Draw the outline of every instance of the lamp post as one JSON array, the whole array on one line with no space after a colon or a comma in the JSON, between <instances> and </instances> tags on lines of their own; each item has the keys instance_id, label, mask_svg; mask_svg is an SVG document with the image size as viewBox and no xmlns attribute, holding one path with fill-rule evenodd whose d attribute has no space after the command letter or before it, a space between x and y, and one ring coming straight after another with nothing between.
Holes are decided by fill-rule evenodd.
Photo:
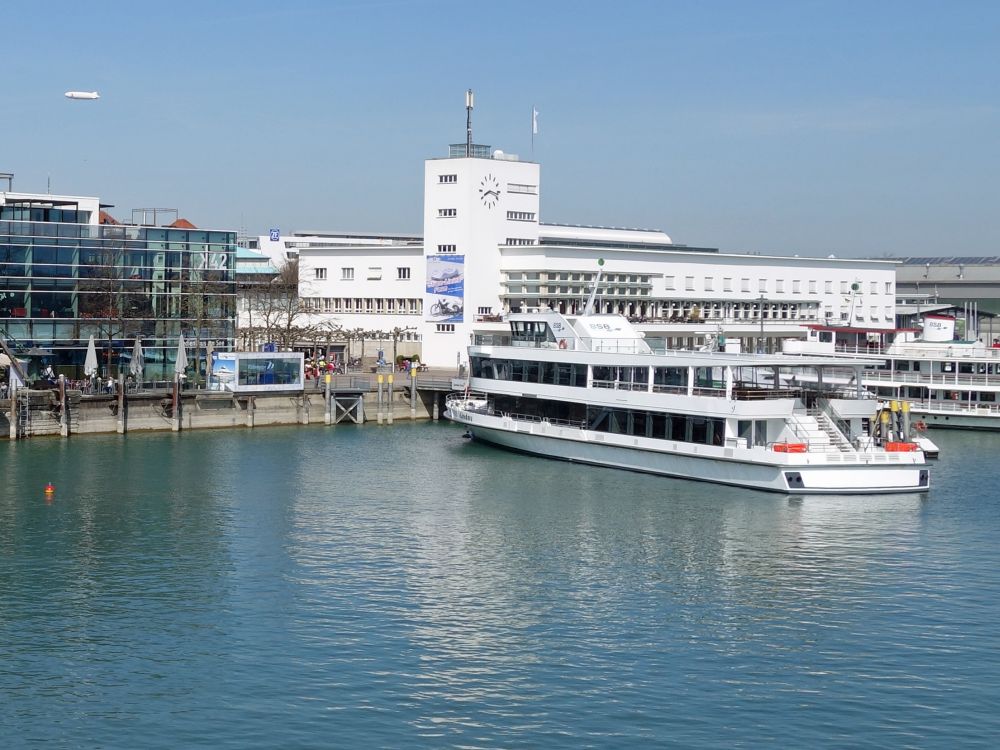
<instances>
[{"instance_id":1,"label":"lamp post","mask_svg":"<svg viewBox=\"0 0 1000 750\"><path fill-rule=\"evenodd\" d=\"M758 353L764 353L764 305L766 298L762 293L758 299L758 306L760 329L760 335L758 345Z\"/></svg>"}]
</instances>

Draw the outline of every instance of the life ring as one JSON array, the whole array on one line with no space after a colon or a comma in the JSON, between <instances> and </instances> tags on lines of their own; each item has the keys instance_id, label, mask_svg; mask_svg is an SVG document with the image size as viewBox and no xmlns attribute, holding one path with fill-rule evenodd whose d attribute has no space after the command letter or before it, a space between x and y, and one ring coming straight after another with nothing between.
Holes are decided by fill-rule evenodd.
<instances>
[{"instance_id":1,"label":"life ring","mask_svg":"<svg viewBox=\"0 0 1000 750\"><path fill-rule=\"evenodd\" d=\"M564 339L560 339L558 344L558 348L563 350L567 349L567 341Z\"/></svg>"},{"instance_id":2,"label":"life ring","mask_svg":"<svg viewBox=\"0 0 1000 750\"><path fill-rule=\"evenodd\" d=\"M926 423L922 420L919 420L914 423L914 429L920 432L926 431L927 427Z\"/></svg>"}]
</instances>

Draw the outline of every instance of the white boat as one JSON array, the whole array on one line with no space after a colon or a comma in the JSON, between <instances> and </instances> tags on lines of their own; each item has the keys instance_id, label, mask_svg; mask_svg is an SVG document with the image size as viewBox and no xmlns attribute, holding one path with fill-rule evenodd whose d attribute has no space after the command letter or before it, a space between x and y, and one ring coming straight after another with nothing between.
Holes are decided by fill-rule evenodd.
<instances>
[{"instance_id":1,"label":"white boat","mask_svg":"<svg viewBox=\"0 0 1000 750\"><path fill-rule=\"evenodd\" d=\"M842 356L869 360L871 366L862 373L863 385L884 400L908 401L914 424L920 427L992 430L1000 430L1000 342L992 341L988 344L975 337L969 340L954 340L955 317L946 315L925 315L922 329L899 329L888 331L849 327L810 325L806 340L786 340L783 352L791 354Z\"/></svg>"},{"instance_id":2,"label":"white boat","mask_svg":"<svg viewBox=\"0 0 1000 750\"><path fill-rule=\"evenodd\" d=\"M888 430L880 440L874 437L879 402L860 386L860 375L868 361L839 358L676 350L653 351L643 337L622 315L585 315L571 320L554 311L509 314L510 336L478 335L469 350L470 372L467 390L448 397L446 416L465 427L473 438L517 451L570 461L792 494L854 494L927 491L930 473L920 447ZM783 387L785 380L804 368L815 374L814 381Z\"/></svg>"}]
</instances>

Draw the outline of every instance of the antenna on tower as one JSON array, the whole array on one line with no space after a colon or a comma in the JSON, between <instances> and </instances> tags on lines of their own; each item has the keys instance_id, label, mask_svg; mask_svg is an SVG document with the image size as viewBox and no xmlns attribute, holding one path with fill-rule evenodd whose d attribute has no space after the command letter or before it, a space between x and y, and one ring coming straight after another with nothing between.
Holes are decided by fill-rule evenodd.
<instances>
[{"instance_id":1,"label":"antenna on tower","mask_svg":"<svg viewBox=\"0 0 1000 750\"><path fill-rule=\"evenodd\" d=\"M467 127L466 157L472 157L472 127L471 122L472 112L474 105L474 94L472 89L468 89L466 93Z\"/></svg>"}]
</instances>

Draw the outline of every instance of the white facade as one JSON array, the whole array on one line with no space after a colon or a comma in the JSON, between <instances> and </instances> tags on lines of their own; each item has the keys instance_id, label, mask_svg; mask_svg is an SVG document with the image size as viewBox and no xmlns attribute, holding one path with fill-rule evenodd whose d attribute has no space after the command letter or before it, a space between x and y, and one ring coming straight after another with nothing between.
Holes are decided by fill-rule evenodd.
<instances>
[{"instance_id":1,"label":"white facade","mask_svg":"<svg viewBox=\"0 0 1000 750\"><path fill-rule=\"evenodd\" d=\"M424 253L426 260L423 345L424 362L435 364L449 364L463 360L478 315L494 315L503 312L500 282L502 263L501 245L537 246L539 235L539 167L537 163L519 161L496 153L493 158L467 157L429 160L425 162L424 199ZM441 269L461 272L461 284L454 277L439 279ZM440 312L439 305L449 303L448 309Z\"/></svg>"},{"instance_id":2,"label":"white facade","mask_svg":"<svg viewBox=\"0 0 1000 750\"><path fill-rule=\"evenodd\" d=\"M540 165L496 152L491 156L430 159L425 162L423 235L297 234L274 243L261 236L259 249L275 257L299 257L300 294L311 313L344 327L380 331L414 327L424 363L448 368L464 361L472 333L505 330L501 317L506 312L550 307L567 314L580 312L592 288L600 258L605 261L598 304L601 312L619 312L634 319L648 336L664 339L670 346L701 347L713 334L744 339L744 346L778 350L777 338L805 335L801 323L822 323L883 328L894 327L896 261L727 254L673 244L668 234L653 230L540 224Z\"/></svg>"}]
</instances>

